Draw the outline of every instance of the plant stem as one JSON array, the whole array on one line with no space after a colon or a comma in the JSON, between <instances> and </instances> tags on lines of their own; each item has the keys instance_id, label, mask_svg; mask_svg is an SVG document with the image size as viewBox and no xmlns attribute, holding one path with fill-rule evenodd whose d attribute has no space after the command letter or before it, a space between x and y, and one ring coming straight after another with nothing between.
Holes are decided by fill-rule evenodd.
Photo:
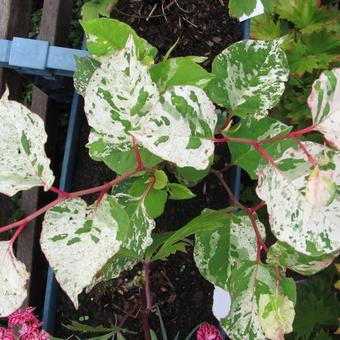
<instances>
[{"instance_id":1,"label":"plant stem","mask_svg":"<svg viewBox=\"0 0 340 340\"><path fill-rule=\"evenodd\" d=\"M150 329L150 316L152 305L152 296L150 282L150 267L151 261L147 260L145 260L143 264L144 272L144 284L145 304L145 308L143 312L143 328L144 336L145 340L151 340Z\"/></svg>"},{"instance_id":2,"label":"plant stem","mask_svg":"<svg viewBox=\"0 0 340 340\"><path fill-rule=\"evenodd\" d=\"M265 205L265 202L263 201L255 207L253 208L248 208L238 201L225 181L223 176L220 172L213 169L211 169L211 172L215 174L226 191L232 203L233 204L238 207L245 212L248 216L250 220L256 236L259 247L260 245L260 249L259 251L262 249L267 253L269 250L267 246L265 244L259 231L254 215L255 212L259 209Z\"/></svg>"},{"instance_id":3,"label":"plant stem","mask_svg":"<svg viewBox=\"0 0 340 340\"><path fill-rule=\"evenodd\" d=\"M103 191L104 190L109 190L113 186L123 181L137 173L141 171L141 169L136 169L121 176L117 177L111 181L100 186L95 187L88 189L69 193L65 196L61 196L56 199L48 204L29 215L22 219L16 222L7 225L0 228L0 233L19 227L23 224L28 223L39 216L45 213L46 211L60 203L69 198L73 198L82 196L94 193Z\"/></svg>"},{"instance_id":4,"label":"plant stem","mask_svg":"<svg viewBox=\"0 0 340 340\"><path fill-rule=\"evenodd\" d=\"M293 140L298 144L301 149L305 154L307 157L308 161L312 164L315 169L316 167L317 169L318 165L316 161L312 155L309 152L299 139L295 137L292 137Z\"/></svg>"}]
</instances>

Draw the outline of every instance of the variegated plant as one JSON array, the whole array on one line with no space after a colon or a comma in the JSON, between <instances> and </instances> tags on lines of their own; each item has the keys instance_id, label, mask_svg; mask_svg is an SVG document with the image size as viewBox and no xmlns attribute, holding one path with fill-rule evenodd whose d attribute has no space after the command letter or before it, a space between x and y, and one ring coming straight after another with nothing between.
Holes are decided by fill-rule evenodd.
<instances>
[{"instance_id":1,"label":"variegated plant","mask_svg":"<svg viewBox=\"0 0 340 340\"><path fill-rule=\"evenodd\" d=\"M91 157L104 163L118 175L110 182L94 188L68 193L53 187L54 178L44 151L44 144L47 138L41 119L22 105L8 99L8 90L0 101L0 118L3 124L0 140L0 192L8 195L37 186L59 193L58 198L35 213L17 222L1 227L0 231L18 228L11 241L0 241L0 317L6 316L21 306L26 296L25 285L29 275L21 262L15 259L12 246L20 231L34 218L46 212L41 237L41 247L61 286L77 308L79 295L84 289L89 290L99 282L111 280L139 262L144 262L147 309L151 310L149 267L152 261L163 260L176 251L186 251L188 236L195 234L194 258L201 274L208 280L230 293L232 303L230 312L220 323L232 339L283 339L285 334L292 331L296 298L295 281L285 276L286 267L303 275L312 275L329 266L339 251L340 171L340 68L324 72L315 83L308 101L313 119L313 126L293 132L292 127L268 117L268 113L279 102L289 75L287 59L278 42L244 41L233 44L215 58L211 74L198 65L205 58L194 57L166 58L154 65L157 50L138 35L132 28L118 21L101 18L82 22L88 40L89 58L77 58L77 70L74 77L75 88L85 98L85 112L91 129L87 146ZM162 214L168 199L190 199L196 195L184 184L194 185L210 172L215 174L235 207L215 211L207 209L186 225L172 233L154 233L155 219ZM224 178L224 171L232 165L239 165L254 179L258 179L257 193L262 202L253 208L244 207L233 195ZM231 154L231 164L220 170L214 167L214 143L227 143ZM271 229L277 240L269 249L265 242L267 232L255 213L267 204ZM317 130L324 135L327 145L300 141L297 137ZM99 192L98 200L90 206L80 196ZM180 183L170 183L165 170L173 172ZM227 110L227 117L214 108L214 103ZM265 262L261 261L261 251L268 253ZM238 117L238 123L233 125L233 117Z\"/></svg>"}]
</instances>

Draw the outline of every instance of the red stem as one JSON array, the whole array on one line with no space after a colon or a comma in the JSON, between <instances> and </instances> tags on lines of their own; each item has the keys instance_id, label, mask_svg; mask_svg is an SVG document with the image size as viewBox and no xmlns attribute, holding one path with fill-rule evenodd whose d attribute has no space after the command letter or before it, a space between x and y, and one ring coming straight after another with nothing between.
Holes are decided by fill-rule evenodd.
<instances>
[{"instance_id":1,"label":"red stem","mask_svg":"<svg viewBox=\"0 0 340 340\"><path fill-rule=\"evenodd\" d=\"M262 208L262 207L266 205L266 202L265 201L261 201L259 204L252 208L250 208L250 212L253 213L257 211Z\"/></svg>"},{"instance_id":2,"label":"red stem","mask_svg":"<svg viewBox=\"0 0 340 340\"><path fill-rule=\"evenodd\" d=\"M51 208L55 206L68 198L73 198L90 194L103 191L104 190L109 190L112 186L117 184L125 180L135 174L141 171L140 169L136 169L132 171L121 176L117 177L111 181L100 186L94 187L89 189L68 193L67 192L67 196L61 196L56 199L48 204L29 215L22 219L16 222L7 225L0 228L0 233L19 227L24 223L28 223L37 217L41 215Z\"/></svg>"},{"instance_id":3,"label":"red stem","mask_svg":"<svg viewBox=\"0 0 340 340\"><path fill-rule=\"evenodd\" d=\"M254 215L254 214L250 209L246 209L248 210L247 213L249 218L251 222L257 238L258 242L263 250L264 250L267 254L269 250L268 248L265 244L262 238L258 228L256 222Z\"/></svg>"},{"instance_id":4,"label":"red stem","mask_svg":"<svg viewBox=\"0 0 340 340\"><path fill-rule=\"evenodd\" d=\"M252 144L255 149L255 150L259 152L263 158L264 158L271 164L275 167L276 167L275 161L273 159L258 143L254 143Z\"/></svg>"},{"instance_id":5,"label":"red stem","mask_svg":"<svg viewBox=\"0 0 340 340\"><path fill-rule=\"evenodd\" d=\"M49 188L49 190L56 193L61 196L68 197L69 194L68 193L53 186Z\"/></svg>"},{"instance_id":6,"label":"red stem","mask_svg":"<svg viewBox=\"0 0 340 340\"><path fill-rule=\"evenodd\" d=\"M142 170L144 167L140 153L134 137L132 137L133 147L134 152L137 162L137 169Z\"/></svg>"},{"instance_id":7,"label":"red stem","mask_svg":"<svg viewBox=\"0 0 340 340\"><path fill-rule=\"evenodd\" d=\"M305 154L307 157L308 161L312 164L315 169L316 167L317 169L318 165L316 161L312 155L309 152L303 144L298 138L294 137L291 138L298 144L301 149Z\"/></svg>"}]
</instances>

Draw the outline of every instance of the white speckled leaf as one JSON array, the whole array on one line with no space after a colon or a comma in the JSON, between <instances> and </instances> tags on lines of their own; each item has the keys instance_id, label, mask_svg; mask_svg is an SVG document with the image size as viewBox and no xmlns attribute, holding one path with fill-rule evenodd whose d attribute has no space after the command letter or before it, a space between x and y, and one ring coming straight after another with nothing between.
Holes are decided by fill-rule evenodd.
<instances>
[{"instance_id":1,"label":"white speckled leaf","mask_svg":"<svg viewBox=\"0 0 340 340\"><path fill-rule=\"evenodd\" d=\"M189 166L199 170L203 170L207 168L209 164L209 157L214 153L214 143L210 140L213 136L217 121L217 117L213 105L203 90L192 86L174 86L162 95L159 102L146 116L141 118L140 127L132 132L136 139L146 148L154 154L181 167L185 167Z\"/></svg>"},{"instance_id":2,"label":"white speckled leaf","mask_svg":"<svg viewBox=\"0 0 340 340\"><path fill-rule=\"evenodd\" d=\"M308 104L312 112L313 122L316 126L316 129L322 133L327 141L338 149L340 150L340 68L337 68L330 71L324 71L314 83L311 93L308 99Z\"/></svg>"},{"instance_id":3,"label":"white speckled leaf","mask_svg":"<svg viewBox=\"0 0 340 340\"><path fill-rule=\"evenodd\" d=\"M130 221L130 227L124 242L122 244L123 252L120 252L106 263L105 267L100 271L100 275L94 278L89 289L89 290L97 284L97 283L110 280L119 276L122 271L130 269L140 260L137 259L142 259L145 251L152 242L151 234L156 225L154 220L149 217L146 211L144 200L125 194L116 194L115 197L128 213Z\"/></svg>"},{"instance_id":4,"label":"white speckled leaf","mask_svg":"<svg viewBox=\"0 0 340 340\"><path fill-rule=\"evenodd\" d=\"M10 241L1 241L0 244L0 317L6 317L15 311L20 308L27 296L27 291L26 287L29 277L29 273L27 272L24 264L16 259L13 253L13 250Z\"/></svg>"},{"instance_id":5,"label":"white speckled leaf","mask_svg":"<svg viewBox=\"0 0 340 340\"><path fill-rule=\"evenodd\" d=\"M63 289L71 299L76 308L78 308L78 296L84 288L90 285L92 280L110 258L119 251L122 243L124 241L129 228L129 219L127 214L112 196L106 194L97 208L95 204L91 206L87 206L86 202L80 198L69 199L50 209L45 215L41 237L41 247L51 267L53 268L56 278Z\"/></svg>"},{"instance_id":6,"label":"white speckled leaf","mask_svg":"<svg viewBox=\"0 0 340 340\"><path fill-rule=\"evenodd\" d=\"M227 290L227 282L232 272L242 260L248 260L255 261L257 250L257 239L251 223L248 216L241 214L232 216L228 228L214 230L204 231L195 234L195 240L194 257L196 265L201 273L207 280L216 285ZM261 234L265 239L265 230L263 225L256 219Z\"/></svg>"},{"instance_id":7,"label":"white speckled leaf","mask_svg":"<svg viewBox=\"0 0 340 340\"><path fill-rule=\"evenodd\" d=\"M317 191L307 191L313 167L308 161L306 156L301 149L289 148L276 162L280 170L269 165L259 174L259 181L257 189L258 196L267 203L268 212L270 216L271 229L278 240L285 242L297 251L307 255L318 256L336 252L340 247L340 197L338 191L330 203L325 204L324 195L319 195ZM304 142L305 146L318 162L321 173L325 173L339 188L340 182L340 153L318 144L310 142ZM311 197L311 192L314 192L314 197Z\"/></svg>"},{"instance_id":8,"label":"white speckled leaf","mask_svg":"<svg viewBox=\"0 0 340 340\"><path fill-rule=\"evenodd\" d=\"M269 110L277 104L285 88L285 83L288 79L289 71L287 59L284 51L280 49L278 42L248 40L235 43L227 48L216 57L213 63L213 73L215 77L208 85L206 89L211 99L216 103L232 110L233 113L241 117L245 117L250 114L259 119L267 116Z\"/></svg>"},{"instance_id":9,"label":"white speckled leaf","mask_svg":"<svg viewBox=\"0 0 340 340\"><path fill-rule=\"evenodd\" d=\"M278 241L273 245L271 246L268 253L266 263L277 264L284 268L288 268L301 274L307 276L313 275L324 269L329 266L338 255L338 252L330 255L314 256L308 256L304 254L300 253L296 251L291 247L283 242Z\"/></svg>"},{"instance_id":10,"label":"white speckled leaf","mask_svg":"<svg viewBox=\"0 0 340 340\"><path fill-rule=\"evenodd\" d=\"M42 119L37 115L33 113L23 105L14 101L8 100L8 89L0 100L0 120L2 126L0 136L0 192L10 196L12 196L19 191L29 189L36 186L44 186L45 191L51 187L54 181L54 176L49 166L51 161L46 157L44 147L47 137Z\"/></svg>"},{"instance_id":11,"label":"white speckled leaf","mask_svg":"<svg viewBox=\"0 0 340 340\"><path fill-rule=\"evenodd\" d=\"M231 296L232 300L231 310L227 317L221 320L221 325L228 335L234 340L264 340L265 336L260 323L258 302L261 294L274 294L276 291L276 286L275 271L273 266L260 264L258 265L254 262L248 261L244 261L240 266L233 271L228 283L229 292ZM293 302L296 295L294 281L283 276L280 281L280 292L288 296Z\"/></svg>"},{"instance_id":12,"label":"white speckled leaf","mask_svg":"<svg viewBox=\"0 0 340 340\"><path fill-rule=\"evenodd\" d=\"M265 335L268 339L277 340L284 340L284 334L292 333L293 329L292 325L295 317L294 303L287 298L289 297L275 294L261 294L259 300L259 307L260 323Z\"/></svg>"},{"instance_id":13,"label":"white speckled leaf","mask_svg":"<svg viewBox=\"0 0 340 340\"><path fill-rule=\"evenodd\" d=\"M128 132L137 125L141 117L151 110L154 105L159 101L159 93L157 87L152 81L146 65L137 60L135 43L131 34L127 41L125 48L113 54L100 58L101 65L92 74L85 92L85 111L89 124L93 129L88 140L90 144L100 139L117 150L124 151L131 149L132 136Z\"/></svg>"}]
</instances>

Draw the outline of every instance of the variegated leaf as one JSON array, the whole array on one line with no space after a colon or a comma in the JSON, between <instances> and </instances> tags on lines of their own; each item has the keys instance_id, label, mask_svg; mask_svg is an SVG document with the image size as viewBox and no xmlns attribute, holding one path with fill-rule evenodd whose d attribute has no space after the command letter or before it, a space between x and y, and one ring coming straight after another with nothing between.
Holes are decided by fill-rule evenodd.
<instances>
[{"instance_id":1,"label":"variegated leaf","mask_svg":"<svg viewBox=\"0 0 340 340\"><path fill-rule=\"evenodd\" d=\"M111 55L100 58L101 65L92 74L85 92L85 111L89 124L93 129L88 140L90 145L96 141L101 140L108 145L109 150L127 151L131 149L131 145L132 138L128 131L136 128L141 117L148 113L159 100L159 93L148 72L147 66L137 60L136 49L132 36L130 35L127 41L125 48Z\"/></svg>"},{"instance_id":2,"label":"variegated leaf","mask_svg":"<svg viewBox=\"0 0 340 340\"><path fill-rule=\"evenodd\" d=\"M144 199L125 194L116 194L115 197L128 213L130 221L130 227L124 242L122 244L122 251L118 252L116 256L109 260L100 272L100 275L94 278L88 290L89 290L100 282L107 281L119 276L122 271L131 269L138 262L143 259L144 253L148 246L150 246L152 242L151 234L156 225L154 220L149 217L146 211Z\"/></svg>"},{"instance_id":3,"label":"variegated leaf","mask_svg":"<svg viewBox=\"0 0 340 340\"><path fill-rule=\"evenodd\" d=\"M221 325L228 335L234 340L242 340L246 339L253 340L265 340L266 338L260 323L259 310L259 299L261 294L274 294L276 291L276 280L274 267L267 265L259 264L249 261L244 261L238 268L233 271L228 283L229 290L232 300L231 310L228 316L221 320ZM287 296L291 301L295 301L295 285L293 280L282 277L280 281L280 293Z\"/></svg>"},{"instance_id":4,"label":"variegated leaf","mask_svg":"<svg viewBox=\"0 0 340 340\"><path fill-rule=\"evenodd\" d=\"M340 150L340 72L340 68L337 68L330 71L326 70L320 75L319 79L314 82L312 90L308 100L308 104L311 110L314 124L317 130L321 132L329 143Z\"/></svg>"},{"instance_id":5,"label":"variegated leaf","mask_svg":"<svg viewBox=\"0 0 340 340\"><path fill-rule=\"evenodd\" d=\"M286 56L283 50L280 49L279 42L273 41L269 42L263 41L248 40L238 42L232 45L219 54L215 59L213 63L213 73L215 77L208 85L206 89L211 98L214 102L231 110L233 114L242 117L253 115L258 119L265 117L270 109L277 104L285 88L285 83L288 79L289 70Z\"/></svg>"},{"instance_id":6,"label":"variegated leaf","mask_svg":"<svg viewBox=\"0 0 340 340\"><path fill-rule=\"evenodd\" d=\"M293 329L292 325L295 317L294 303L287 298L289 297L285 296L276 294L261 294L259 300L259 307L260 323L266 337L266 338L274 340L284 340L284 334L292 333Z\"/></svg>"},{"instance_id":7,"label":"variegated leaf","mask_svg":"<svg viewBox=\"0 0 340 340\"><path fill-rule=\"evenodd\" d=\"M47 139L43 121L39 116L33 113L23 105L14 101L8 100L9 93L7 89L0 100L0 119L2 126L0 137L0 192L10 196L12 196L19 191L29 189L36 186L44 186L45 191L51 187L54 181L54 177L50 167L50 161L45 154L44 145Z\"/></svg>"},{"instance_id":8,"label":"variegated leaf","mask_svg":"<svg viewBox=\"0 0 340 340\"><path fill-rule=\"evenodd\" d=\"M337 256L337 252L331 255L313 256L308 256L304 254L298 252L288 245L282 242L277 242L271 246L267 255L267 263L276 264L281 266L286 267L303 275L308 276L313 275L324 269L330 265Z\"/></svg>"},{"instance_id":9,"label":"variegated leaf","mask_svg":"<svg viewBox=\"0 0 340 340\"><path fill-rule=\"evenodd\" d=\"M152 81L146 65L137 60L136 49L132 36L130 36L124 49L112 55L100 58L101 66L94 71L85 92L85 109L89 123L92 128L89 139L90 155L95 159L101 159L112 165L116 152L131 152L133 135L139 143L150 152L181 167L190 166L200 169L208 168L209 158L213 153L214 143L210 140L213 136L217 119L213 105L202 89L191 86L174 86L161 96L156 86ZM151 167L161 159L149 157Z\"/></svg>"},{"instance_id":10,"label":"variegated leaf","mask_svg":"<svg viewBox=\"0 0 340 340\"><path fill-rule=\"evenodd\" d=\"M196 265L203 276L211 283L227 290L227 282L232 272L238 265L240 261L247 260L255 261L257 252L257 239L251 223L248 216L242 214L232 216L227 228L198 232L195 236L195 240L194 257ZM265 239L265 230L263 225L256 219L261 234Z\"/></svg>"},{"instance_id":11,"label":"variegated leaf","mask_svg":"<svg viewBox=\"0 0 340 340\"><path fill-rule=\"evenodd\" d=\"M298 148L290 148L284 152L281 158L276 161L278 168L269 165L260 173L257 194L262 200L266 201L270 218L271 228L277 239L287 243L297 251L310 256L318 256L336 252L340 247L340 231L338 227L340 222L340 199L338 191L330 203L329 199L325 205L325 197L327 193L320 192L320 190L328 190L328 186L320 186L318 190L307 190L311 179L311 173L315 171L304 152ZM305 141L304 145L317 161L320 173L327 176L339 189L340 181L340 153L318 144Z\"/></svg>"},{"instance_id":12,"label":"variegated leaf","mask_svg":"<svg viewBox=\"0 0 340 340\"><path fill-rule=\"evenodd\" d=\"M41 237L41 247L50 265L54 271L56 278L63 289L71 299L76 308L78 308L78 296L84 288L90 285L92 280L109 259L119 251L122 243L125 239L129 229L129 220L128 215L112 196L106 194L99 205L87 206L86 202L80 198L74 198L63 202L47 211L44 219Z\"/></svg>"},{"instance_id":13,"label":"variegated leaf","mask_svg":"<svg viewBox=\"0 0 340 340\"><path fill-rule=\"evenodd\" d=\"M159 102L155 106L148 114L141 118L139 127L131 132L142 145L154 154L181 167L192 167L199 170L203 170L207 168L209 164L209 158L213 155L214 149L214 143L210 140L213 136L217 120L214 107L203 90L192 86L174 86L162 95Z\"/></svg>"},{"instance_id":14,"label":"variegated leaf","mask_svg":"<svg viewBox=\"0 0 340 340\"><path fill-rule=\"evenodd\" d=\"M27 282L29 278L29 273L27 272L24 264L16 259L13 253L12 246L9 241L1 241L0 244L0 317L6 317L20 308L27 296Z\"/></svg>"}]
</instances>

